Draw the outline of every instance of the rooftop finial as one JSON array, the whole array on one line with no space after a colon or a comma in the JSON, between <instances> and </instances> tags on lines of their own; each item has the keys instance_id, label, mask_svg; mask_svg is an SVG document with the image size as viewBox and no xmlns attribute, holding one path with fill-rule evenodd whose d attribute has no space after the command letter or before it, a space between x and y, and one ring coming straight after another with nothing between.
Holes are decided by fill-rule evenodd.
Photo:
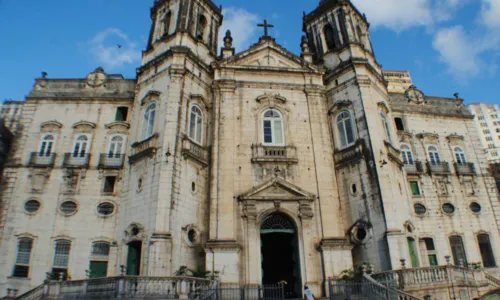
<instances>
[{"instance_id":1,"label":"rooftop finial","mask_svg":"<svg viewBox=\"0 0 500 300\"><path fill-rule=\"evenodd\" d=\"M231 35L231 31L229 30L227 30L226 34L223 40L224 42L224 48L228 49L232 48L232 45L233 39Z\"/></svg>"}]
</instances>

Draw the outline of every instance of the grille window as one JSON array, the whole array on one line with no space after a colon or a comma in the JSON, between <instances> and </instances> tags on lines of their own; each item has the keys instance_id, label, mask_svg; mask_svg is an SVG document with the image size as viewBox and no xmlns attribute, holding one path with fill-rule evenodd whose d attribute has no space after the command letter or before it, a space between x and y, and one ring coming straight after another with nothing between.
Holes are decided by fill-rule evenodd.
<instances>
[{"instance_id":1,"label":"grille window","mask_svg":"<svg viewBox=\"0 0 500 300\"><path fill-rule=\"evenodd\" d=\"M111 215L114 211L114 206L112 203L107 202L99 204L98 209L98 213L104 216L108 216Z\"/></svg>"},{"instance_id":2,"label":"grille window","mask_svg":"<svg viewBox=\"0 0 500 300\"><path fill-rule=\"evenodd\" d=\"M34 213L38 211L40 207L40 202L39 202L35 200L30 200L25 203L25 210L29 213Z\"/></svg>"},{"instance_id":3,"label":"grille window","mask_svg":"<svg viewBox=\"0 0 500 300\"><path fill-rule=\"evenodd\" d=\"M16 261L12 277L16 277L27 278L29 274L29 268L31 252L33 244L33 240L28 238L24 238L19 240L18 245L18 249Z\"/></svg>"},{"instance_id":4,"label":"grille window","mask_svg":"<svg viewBox=\"0 0 500 300\"><path fill-rule=\"evenodd\" d=\"M55 252L54 256L53 267L57 269L67 269L68 265L71 242L67 240L57 240L55 246Z\"/></svg>"},{"instance_id":5,"label":"grille window","mask_svg":"<svg viewBox=\"0 0 500 300\"><path fill-rule=\"evenodd\" d=\"M61 212L64 214L69 215L75 213L77 209L77 205L75 202L71 201L67 201L63 203L62 203L60 207Z\"/></svg>"},{"instance_id":6,"label":"grille window","mask_svg":"<svg viewBox=\"0 0 500 300\"><path fill-rule=\"evenodd\" d=\"M108 257L110 251L110 247L109 243L103 242L96 242L92 244L92 250L91 255L95 257L106 258Z\"/></svg>"},{"instance_id":7,"label":"grille window","mask_svg":"<svg viewBox=\"0 0 500 300\"><path fill-rule=\"evenodd\" d=\"M426 207L422 204L416 204L414 205L415 213L420 216L425 215L427 211Z\"/></svg>"}]
</instances>

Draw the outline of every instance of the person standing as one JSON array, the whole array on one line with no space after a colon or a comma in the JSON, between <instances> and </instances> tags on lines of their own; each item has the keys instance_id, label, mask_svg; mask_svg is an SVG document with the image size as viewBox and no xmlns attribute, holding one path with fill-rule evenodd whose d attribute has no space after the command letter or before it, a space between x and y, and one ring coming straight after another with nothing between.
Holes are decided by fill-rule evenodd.
<instances>
[{"instance_id":1,"label":"person standing","mask_svg":"<svg viewBox=\"0 0 500 300\"><path fill-rule=\"evenodd\" d=\"M316 299L314 295L307 285L304 288L304 299L307 300L314 300Z\"/></svg>"}]
</instances>

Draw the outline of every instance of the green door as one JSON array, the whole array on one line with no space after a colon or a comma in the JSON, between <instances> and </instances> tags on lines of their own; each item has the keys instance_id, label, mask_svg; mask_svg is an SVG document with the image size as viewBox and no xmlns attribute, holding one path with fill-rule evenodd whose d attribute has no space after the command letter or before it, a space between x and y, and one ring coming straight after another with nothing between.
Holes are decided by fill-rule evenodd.
<instances>
[{"instance_id":1,"label":"green door","mask_svg":"<svg viewBox=\"0 0 500 300\"><path fill-rule=\"evenodd\" d=\"M97 261L91 261L90 264L90 277L91 279L96 278L102 278L107 276L107 262Z\"/></svg>"},{"instance_id":2,"label":"green door","mask_svg":"<svg viewBox=\"0 0 500 300\"><path fill-rule=\"evenodd\" d=\"M408 244L411 261L411 267L413 268L417 268L418 266L418 261L416 247L416 243L414 239L412 238L408 238Z\"/></svg>"},{"instance_id":3,"label":"green door","mask_svg":"<svg viewBox=\"0 0 500 300\"><path fill-rule=\"evenodd\" d=\"M128 252L127 263L126 274L128 275L135 276L139 276L140 274L140 269L141 247L141 242L133 242L129 244L128 245Z\"/></svg>"}]
</instances>

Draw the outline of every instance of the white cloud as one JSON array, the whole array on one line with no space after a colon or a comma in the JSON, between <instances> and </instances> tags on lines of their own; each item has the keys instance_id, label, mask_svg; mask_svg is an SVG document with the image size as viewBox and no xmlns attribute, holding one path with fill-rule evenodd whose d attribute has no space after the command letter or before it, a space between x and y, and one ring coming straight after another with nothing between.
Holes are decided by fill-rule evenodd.
<instances>
[{"instance_id":1,"label":"white cloud","mask_svg":"<svg viewBox=\"0 0 500 300\"><path fill-rule=\"evenodd\" d=\"M483 2L480 13L479 18L480 23L481 23L490 29L500 29L500 0L483 0Z\"/></svg>"},{"instance_id":2,"label":"white cloud","mask_svg":"<svg viewBox=\"0 0 500 300\"><path fill-rule=\"evenodd\" d=\"M127 64L134 64L141 60L141 52L135 43L131 41L127 35L118 29L114 28L109 28L96 34L89 43L90 47L90 52L94 57L98 64L102 65L105 69L112 70L120 68Z\"/></svg>"},{"instance_id":3,"label":"white cloud","mask_svg":"<svg viewBox=\"0 0 500 300\"><path fill-rule=\"evenodd\" d=\"M368 20L374 27L383 26L395 31L402 31L411 27L418 26L430 25L433 21L432 17L431 2L430 0L353 0L353 2L360 11L366 13Z\"/></svg>"},{"instance_id":4,"label":"white cloud","mask_svg":"<svg viewBox=\"0 0 500 300\"><path fill-rule=\"evenodd\" d=\"M252 43L257 42L256 37L257 24L259 20L258 15L249 12L244 9L235 7L223 8L224 21L219 36L219 45L223 46L223 39L227 30L230 30L233 38L233 46L236 50L238 52L246 50Z\"/></svg>"},{"instance_id":5,"label":"white cloud","mask_svg":"<svg viewBox=\"0 0 500 300\"><path fill-rule=\"evenodd\" d=\"M480 49L473 46L475 43L467 34L462 26L454 26L454 27L439 29L434 37L433 44L434 49L440 54L441 61L448 65L448 71L456 78L462 79L470 76L474 76L478 74L481 68L482 63L479 57Z\"/></svg>"}]
</instances>

